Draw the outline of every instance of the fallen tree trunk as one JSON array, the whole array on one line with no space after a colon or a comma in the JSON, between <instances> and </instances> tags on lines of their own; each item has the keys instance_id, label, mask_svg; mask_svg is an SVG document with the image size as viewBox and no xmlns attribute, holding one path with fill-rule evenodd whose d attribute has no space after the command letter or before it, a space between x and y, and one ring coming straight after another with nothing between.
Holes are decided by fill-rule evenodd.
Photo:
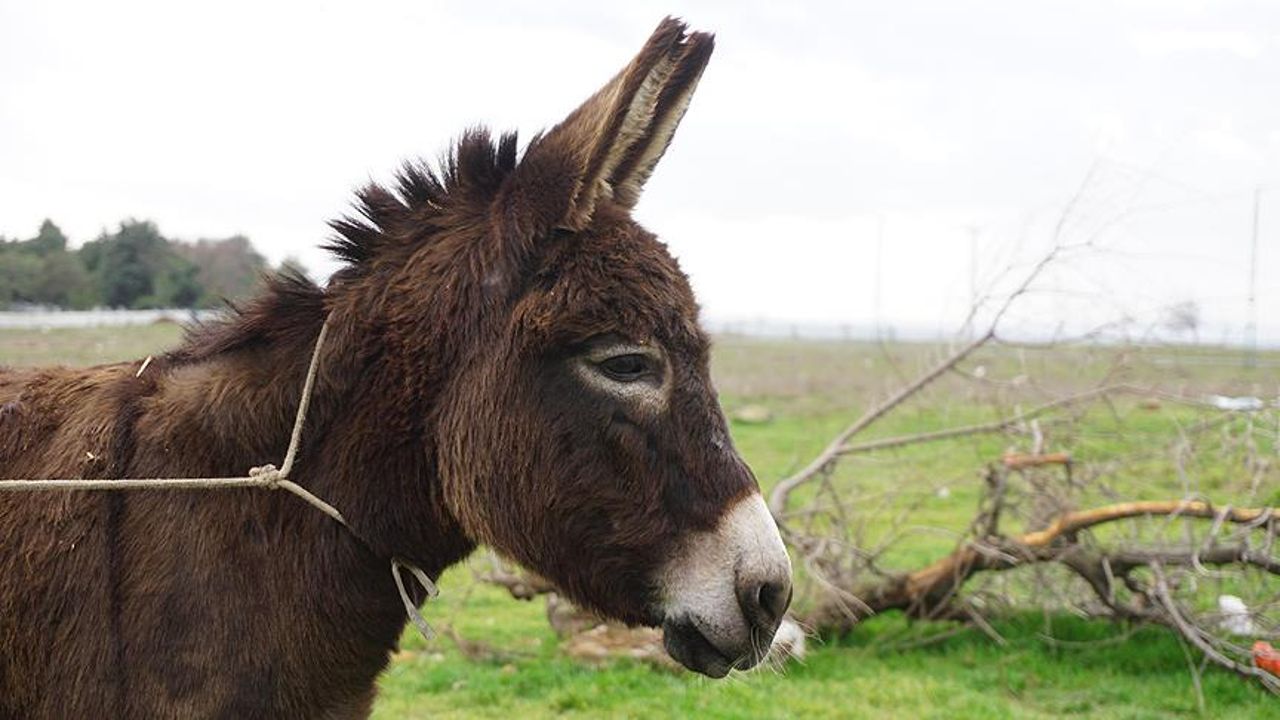
<instances>
[{"instance_id":1,"label":"fallen tree trunk","mask_svg":"<svg viewBox=\"0 0 1280 720\"><path fill-rule=\"evenodd\" d=\"M914 572L899 574L855 588L837 588L804 617L808 625L821 633L842 633L871 615L898 609L915 618L940 619L951 617L962 618L967 615L952 603L963 586L974 574L985 571L1003 571L1036 563L1061 562L1082 577L1112 609L1128 617L1147 617L1150 613L1145 608L1116 606L1116 582L1126 580L1134 569L1155 564L1250 565L1280 576L1280 561L1255 553L1243 545L1217 546L1186 552L1123 550L1108 554L1086 548L1077 542L1077 533L1116 520L1145 516L1208 518L1219 523L1262 524L1271 522L1277 511L1273 508L1216 508L1202 501L1170 500L1127 502L1061 515L1048 528L1011 537L997 535L967 542L947 556Z\"/></svg>"}]
</instances>

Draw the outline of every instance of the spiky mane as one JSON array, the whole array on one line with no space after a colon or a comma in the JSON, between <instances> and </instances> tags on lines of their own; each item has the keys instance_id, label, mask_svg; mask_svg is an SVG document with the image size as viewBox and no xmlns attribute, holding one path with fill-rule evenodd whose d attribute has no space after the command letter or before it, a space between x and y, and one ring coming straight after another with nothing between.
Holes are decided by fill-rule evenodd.
<instances>
[{"instance_id":1,"label":"spiky mane","mask_svg":"<svg viewBox=\"0 0 1280 720\"><path fill-rule=\"evenodd\" d=\"M515 167L517 156L517 137L515 133L503 133L495 145L488 129L474 128L464 133L440 161L438 171L423 161L407 162L397 171L393 190L372 182L357 192L354 214L347 214L328 223L336 234L323 247L353 270L358 270L380 254L389 244L422 241L439 228L442 216L462 203L487 202L497 191L502 182Z\"/></svg>"}]
</instances>

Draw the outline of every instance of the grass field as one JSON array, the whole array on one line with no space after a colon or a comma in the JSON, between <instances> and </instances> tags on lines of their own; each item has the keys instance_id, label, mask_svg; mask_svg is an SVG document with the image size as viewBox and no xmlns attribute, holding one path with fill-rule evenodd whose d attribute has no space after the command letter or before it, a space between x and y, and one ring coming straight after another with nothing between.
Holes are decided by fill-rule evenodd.
<instances>
[{"instance_id":1,"label":"grass field","mask_svg":"<svg viewBox=\"0 0 1280 720\"><path fill-rule=\"evenodd\" d=\"M942 718L963 717L1277 717L1280 701L1249 682L1212 667L1203 674L1203 709L1199 706L1180 639L1158 628L1130 630L1102 622L1030 612L1003 615L994 625L1008 643L1001 647L980 633L967 631L926 647L893 651L886 640L902 633L906 621L893 614L868 621L849 637L812 646L804 663L715 681L624 661L598 670L580 666L561 655L540 603L516 603L500 589L474 582L466 567L452 570L441 579L442 596L423 613L435 624L491 649L492 660L470 661L447 639L428 644L411 631L382 683L375 718L485 717L873 717ZM735 440L765 486L803 464L870 401L922 367L937 349L922 345L883 348L868 344L777 342L724 339L718 343L713 370L727 409L760 402L775 414L771 423L756 425L733 423ZM175 343L181 331L171 324L146 327L42 332L0 330L0 364L84 364L145 356ZM902 458L874 481L888 485L921 482L949 484L953 491L921 508L928 523L961 529L972 516L978 495L974 470L1000 450L999 441L932 449ZM1266 355L1251 369L1228 351L1197 349L1166 352L1132 368L1128 380L1160 377L1173 390L1277 396L1276 354ZM1091 382L1114 367L1114 350L1044 351L1006 348L975 359L992 376L1032 375L1040 385L1066 388ZM972 384L947 380L928 392L919 407L906 407L876 431L888 436L981 416L983 409L963 395ZM1157 419L1129 422L1123 433L1099 432L1097 443L1141 445L1178 417L1163 414ZM926 561L950 551L954 538L924 535L904 548L902 563ZM951 393L954 402L929 402ZM1077 643L1046 642L1045 635Z\"/></svg>"}]
</instances>

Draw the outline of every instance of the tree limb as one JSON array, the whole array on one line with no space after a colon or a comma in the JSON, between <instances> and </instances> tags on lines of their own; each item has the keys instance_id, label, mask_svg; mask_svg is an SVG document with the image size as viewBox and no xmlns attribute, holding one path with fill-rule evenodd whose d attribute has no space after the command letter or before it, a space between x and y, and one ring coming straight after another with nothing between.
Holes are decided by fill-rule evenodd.
<instances>
[{"instance_id":1,"label":"tree limb","mask_svg":"<svg viewBox=\"0 0 1280 720\"><path fill-rule=\"evenodd\" d=\"M1171 500L1126 502L1060 515L1048 528L1011 537L993 537L967 542L949 555L921 569L889 578L848 592L862 601L862 607L852 608L845 602L834 608L822 602L807 619L815 628L842 631L869 615L891 610L902 610L915 617L931 617L946 608L967 580L978 572L1007 570L1040 562L1061 561L1087 581L1105 603L1129 616L1147 616L1138 609L1117 607L1114 597L1114 577L1125 577L1133 568L1158 563L1188 565L1198 563L1209 565L1246 564L1280 575L1280 561L1259 555L1242 546L1222 546L1181 553L1131 550L1089 557L1075 541L1076 533L1110 522L1140 516L1188 517L1240 524L1262 522L1276 514L1274 508L1216 508L1202 501Z\"/></svg>"}]
</instances>

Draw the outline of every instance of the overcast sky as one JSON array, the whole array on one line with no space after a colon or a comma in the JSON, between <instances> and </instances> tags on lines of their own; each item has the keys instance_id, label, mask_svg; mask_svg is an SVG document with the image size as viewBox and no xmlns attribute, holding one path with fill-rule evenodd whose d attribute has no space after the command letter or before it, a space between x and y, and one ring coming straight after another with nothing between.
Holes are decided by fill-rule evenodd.
<instances>
[{"instance_id":1,"label":"overcast sky","mask_svg":"<svg viewBox=\"0 0 1280 720\"><path fill-rule=\"evenodd\" d=\"M1047 275L1010 323L1021 329L1081 329L1127 313L1139 324L1154 322L1174 302L1198 302L1209 339L1239 338L1246 322L1254 189L1262 187L1257 299L1262 336L1280 339L1280 3L1142 1L817 3L735 2L360 2L93 2L0 0L0 235L28 238L47 216L81 243L129 216L155 220L166 235L187 239L245 233L274 261L294 254L321 277L334 268L316 247L360 183L386 178L404 157L436 157L462 128L479 123L529 134L558 120L628 61L663 14L675 14L717 35L717 51L680 131L635 214L665 239L689 272L709 318L895 325L938 332L955 328L969 303L972 271L978 290L1006 288L1056 237L1067 243L1093 242Z\"/></svg>"}]
</instances>

